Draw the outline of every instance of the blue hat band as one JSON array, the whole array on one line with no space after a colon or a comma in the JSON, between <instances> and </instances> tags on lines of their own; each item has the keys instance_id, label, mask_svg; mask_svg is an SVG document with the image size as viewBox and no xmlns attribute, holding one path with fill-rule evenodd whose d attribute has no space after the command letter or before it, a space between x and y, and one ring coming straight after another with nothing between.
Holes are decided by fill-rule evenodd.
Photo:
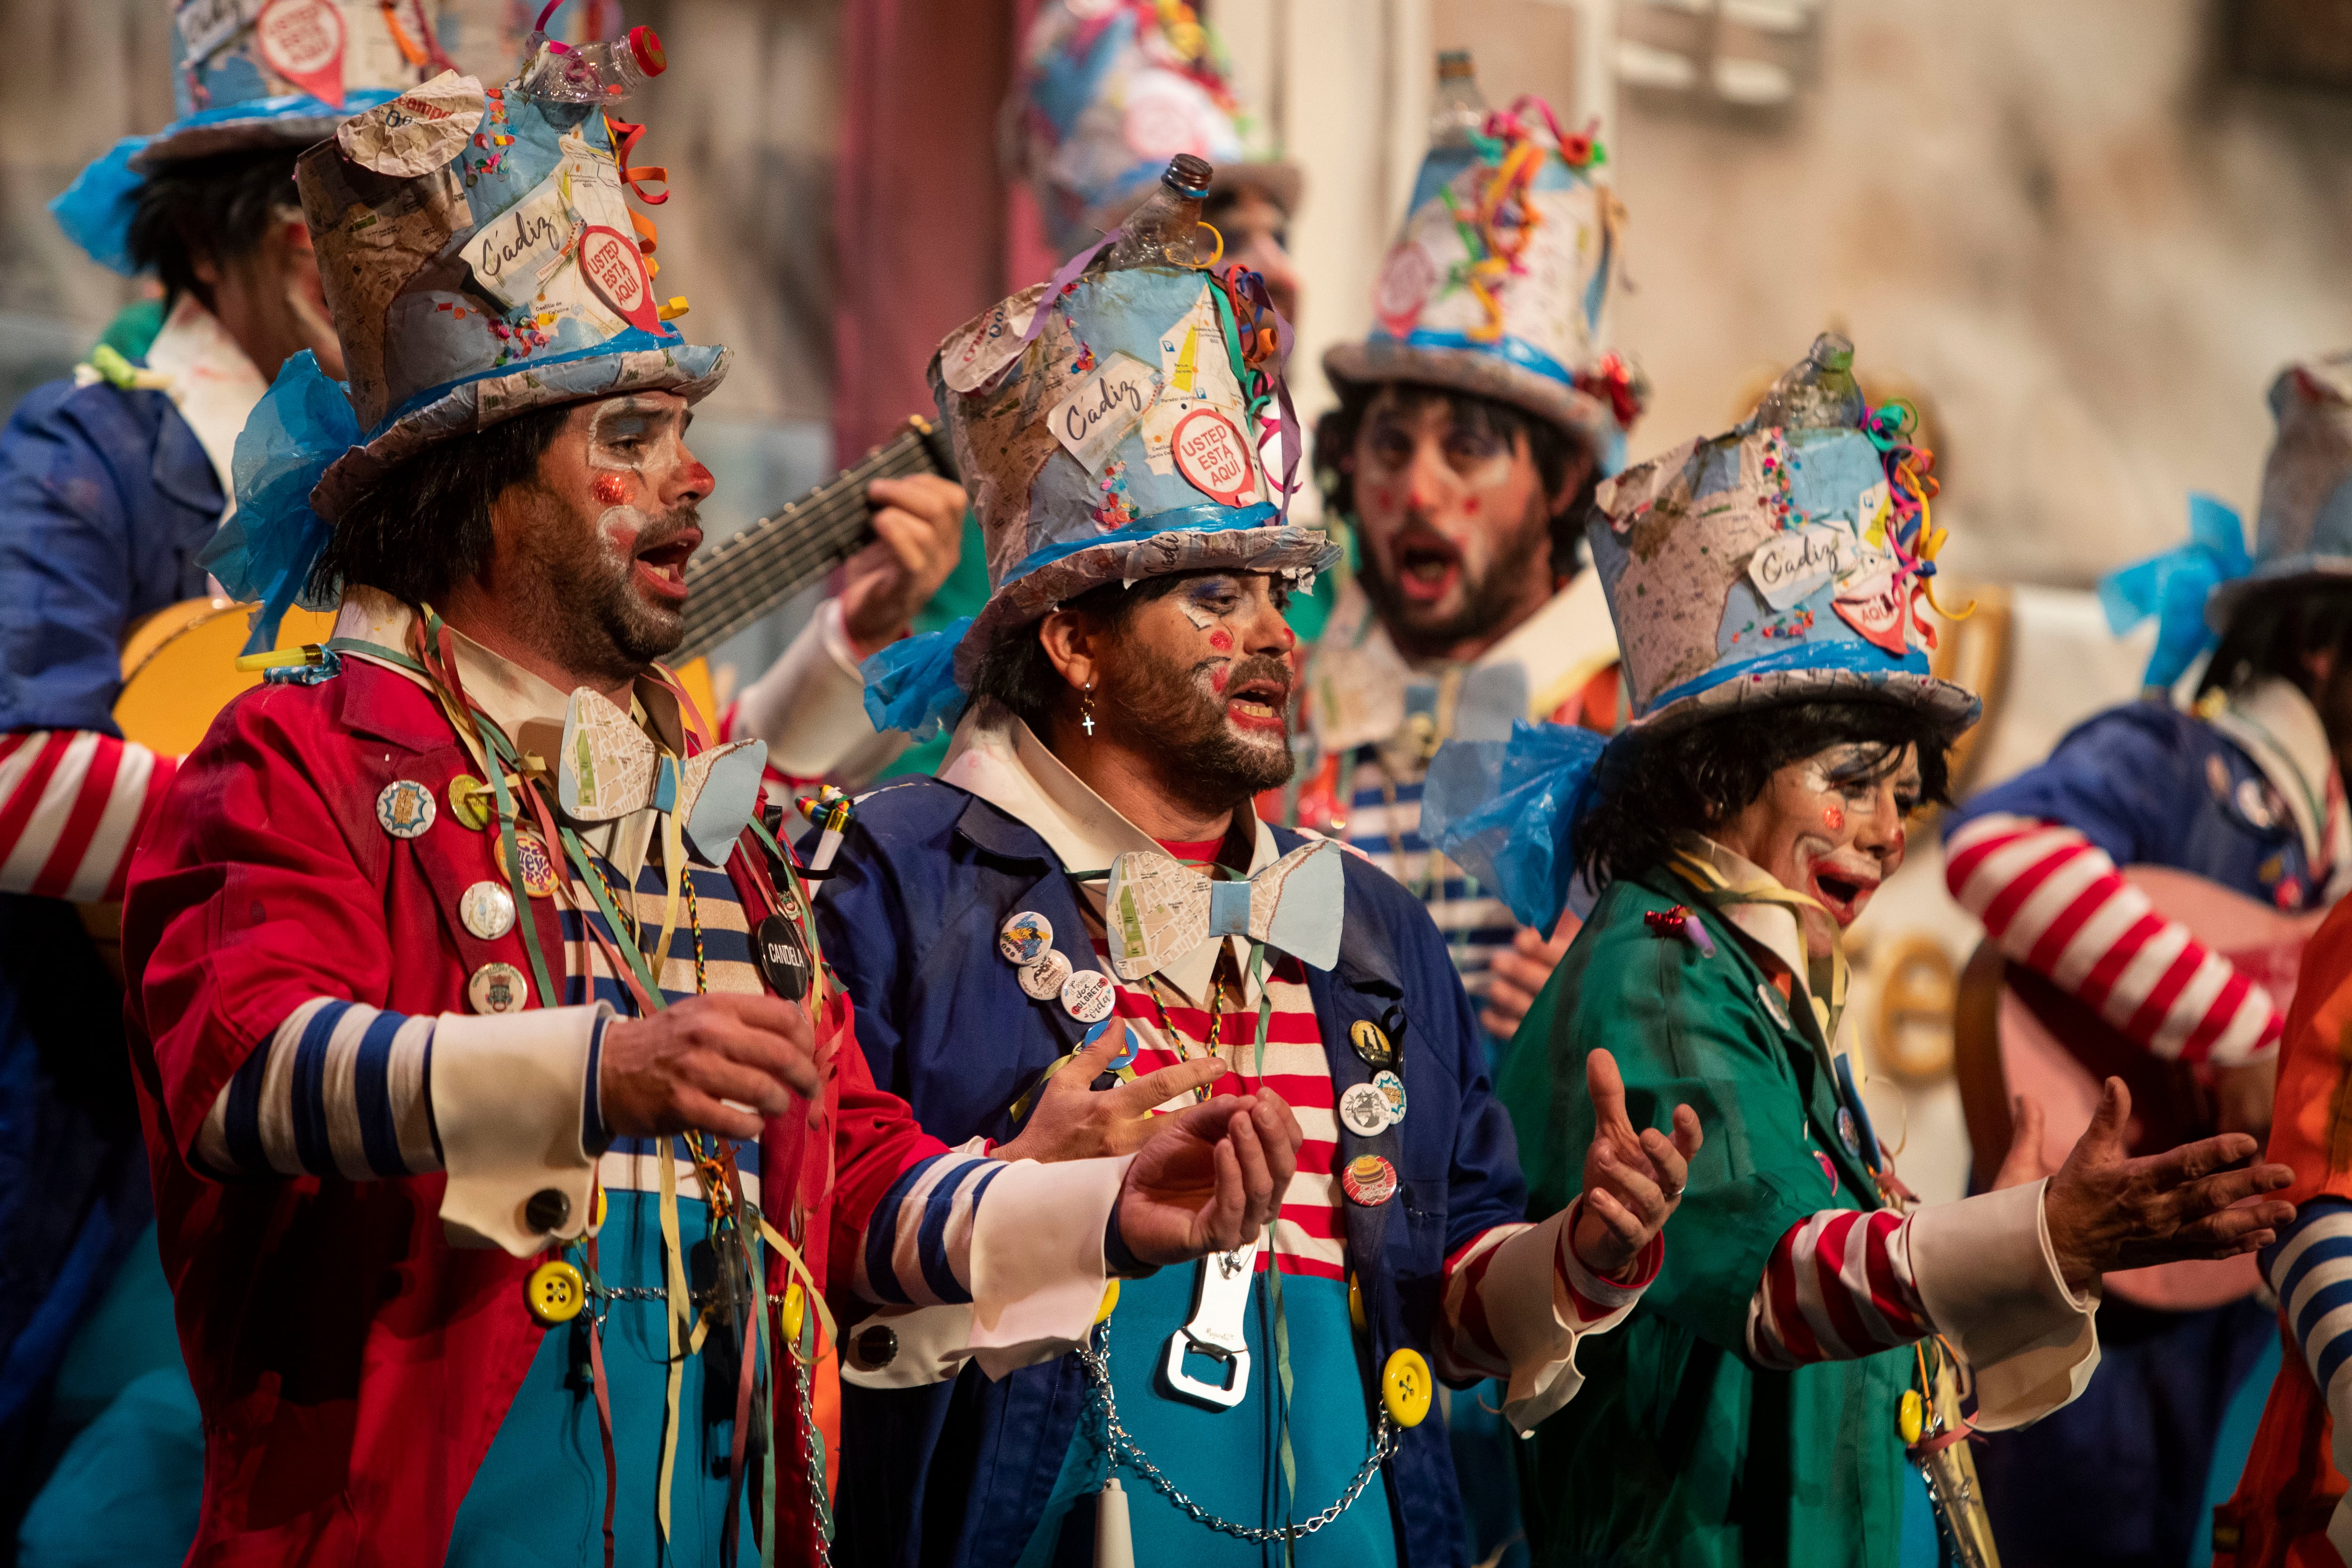
<instances>
[{"instance_id":1,"label":"blue hat band","mask_svg":"<svg viewBox=\"0 0 2352 1568\"><path fill-rule=\"evenodd\" d=\"M1263 527L1277 520L1278 509L1270 503L1263 502L1240 510L1210 503L1173 509L1155 513L1122 529L1088 537L1057 542L1035 550L1008 571L998 590L1047 565L1090 549L1146 542L1171 531L1210 533Z\"/></svg>"},{"instance_id":2,"label":"blue hat band","mask_svg":"<svg viewBox=\"0 0 2352 1568\"><path fill-rule=\"evenodd\" d=\"M1418 329L1402 339L1375 327L1370 335L1371 342L1396 343L1421 349L1466 351L1495 355L1529 372L1573 388L1575 375L1555 358L1523 339L1507 335L1492 341L1478 341L1463 332Z\"/></svg>"},{"instance_id":3,"label":"blue hat band","mask_svg":"<svg viewBox=\"0 0 2352 1568\"><path fill-rule=\"evenodd\" d=\"M1662 692L1641 707L1644 717L1675 702L1746 678L1779 673L1822 671L1837 671L1883 676L1903 674L1928 677L1932 672L1926 653L1915 650L1898 658L1864 641L1841 641L1801 645L1728 666L1719 667Z\"/></svg>"}]
</instances>

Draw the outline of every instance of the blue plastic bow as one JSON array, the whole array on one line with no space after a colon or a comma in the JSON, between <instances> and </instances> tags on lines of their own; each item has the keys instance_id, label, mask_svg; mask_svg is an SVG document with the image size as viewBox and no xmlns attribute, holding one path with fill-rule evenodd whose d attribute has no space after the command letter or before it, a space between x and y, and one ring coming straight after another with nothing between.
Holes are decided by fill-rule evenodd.
<instances>
[{"instance_id":1,"label":"blue plastic bow","mask_svg":"<svg viewBox=\"0 0 2352 1568\"><path fill-rule=\"evenodd\" d=\"M235 599L260 601L246 651L261 652L274 648L279 623L289 607L331 608L333 599L307 595L306 587L312 567L331 536L331 527L310 508L310 494L328 467L362 440L362 432L344 387L320 371L313 353L306 350L289 358L237 437L232 466L237 509L197 558Z\"/></svg>"},{"instance_id":2,"label":"blue plastic bow","mask_svg":"<svg viewBox=\"0 0 2352 1568\"><path fill-rule=\"evenodd\" d=\"M2157 641L2143 678L2145 687L2169 689L2218 639L2204 619L2207 601L2214 588L2245 575L2254 564L2245 544L2242 520L2237 512L2210 495L2192 493L2189 499L2189 539L2184 544L2115 572L2101 580L2097 591L2111 630L2120 637L2153 615L2158 620Z\"/></svg>"},{"instance_id":3,"label":"blue plastic bow","mask_svg":"<svg viewBox=\"0 0 2352 1568\"><path fill-rule=\"evenodd\" d=\"M1421 835L1507 903L1520 923L1549 932L1575 891L1576 868L1571 829L1590 800L1594 776L1610 742L1590 729L1523 720L1515 720L1509 741L1450 742L1442 746L1428 770L1422 804Z\"/></svg>"},{"instance_id":4,"label":"blue plastic bow","mask_svg":"<svg viewBox=\"0 0 2352 1568\"><path fill-rule=\"evenodd\" d=\"M877 731L903 731L918 743L938 733L948 717L959 710L966 696L954 676L955 651L972 624L972 617L965 616L935 632L914 635L889 645L865 661L861 668L865 681L864 705Z\"/></svg>"}]
</instances>

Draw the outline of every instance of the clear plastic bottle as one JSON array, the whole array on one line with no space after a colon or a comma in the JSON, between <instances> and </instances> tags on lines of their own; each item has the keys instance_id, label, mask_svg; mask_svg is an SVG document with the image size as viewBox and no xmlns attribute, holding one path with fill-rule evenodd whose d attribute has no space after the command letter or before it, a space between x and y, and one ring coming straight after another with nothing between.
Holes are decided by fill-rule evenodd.
<instances>
[{"instance_id":1,"label":"clear plastic bottle","mask_svg":"<svg viewBox=\"0 0 2352 1568\"><path fill-rule=\"evenodd\" d=\"M1154 266L1193 266L1203 199L1213 174L1213 166L1197 156L1181 153L1171 159L1156 190L1124 221L1118 239L1095 270L1117 270Z\"/></svg>"},{"instance_id":2,"label":"clear plastic bottle","mask_svg":"<svg viewBox=\"0 0 2352 1568\"><path fill-rule=\"evenodd\" d=\"M1437 55L1436 87L1429 122L1430 142L1433 149L1469 149L1471 134L1481 128L1489 109L1477 84L1471 53L1466 50L1447 50Z\"/></svg>"},{"instance_id":3,"label":"clear plastic bottle","mask_svg":"<svg viewBox=\"0 0 2352 1568\"><path fill-rule=\"evenodd\" d=\"M1863 397L1852 371L1854 351L1853 343L1841 334L1824 331L1815 339L1805 359L1780 375L1748 422L1750 428L1850 428L1859 425L1864 410Z\"/></svg>"}]
</instances>

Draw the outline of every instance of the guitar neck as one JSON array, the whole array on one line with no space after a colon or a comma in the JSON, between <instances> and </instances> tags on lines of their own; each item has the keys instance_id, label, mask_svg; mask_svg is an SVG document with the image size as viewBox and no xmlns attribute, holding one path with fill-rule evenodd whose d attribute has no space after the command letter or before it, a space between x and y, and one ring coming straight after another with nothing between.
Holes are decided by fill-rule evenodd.
<instances>
[{"instance_id":1,"label":"guitar neck","mask_svg":"<svg viewBox=\"0 0 2352 1568\"><path fill-rule=\"evenodd\" d=\"M685 637L670 659L680 664L702 655L769 613L842 562L873 536L865 490L871 480L950 471L939 447L940 435L926 422L916 418L904 431L824 485L695 558L687 567L688 597Z\"/></svg>"}]
</instances>

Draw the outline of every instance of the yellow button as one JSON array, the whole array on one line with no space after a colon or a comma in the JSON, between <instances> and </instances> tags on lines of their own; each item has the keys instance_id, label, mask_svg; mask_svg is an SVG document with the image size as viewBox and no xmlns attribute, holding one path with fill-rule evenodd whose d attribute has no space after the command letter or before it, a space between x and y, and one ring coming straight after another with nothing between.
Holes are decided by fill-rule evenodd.
<instances>
[{"instance_id":1,"label":"yellow button","mask_svg":"<svg viewBox=\"0 0 2352 1568\"><path fill-rule=\"evenodd\" d=\"M599 1183L594 1192L594 1205L591 1233L600 1231L605 1222L608 1209L606 1192Z\"/></svg>"},{"instance_id":2,"label":"yellow button","mask_svg":"<svg viewBox=\"0 0 2352 1568\"><path fill-rule=\"evenodd\" d=\"M1901 1396L1898 1405L1898 1429L1906 1446L1917 1444L1924 1428L1926 1413L1925 1403L1920 1394L1914 1390L1906 1390Z\"/></svg>"},{"instance_id":3,"label":"yellow button","mask_svg":"<svg viewBox=\"0 0 2352 1568\"><path fill-rule=\"evenodd\" d=\"M586 1293L584 1279L579 1269L567 1261L551 1260L539 1265L529 1277L526 1285L526 1300L532 1316L541 1323L551 1326L568 1321L578 1315L585 1303Z\"/></svg>"},{"instance_id":4,"label":"yellow button","mask_svg":"<svg viewBox=\"0 0 2352 1568\"><path fill-rule=\"evenodd\" d=\"M1120 1281L1115 1278L1108 1280L1103 1297L1094 1321L1097 1324L1104 1322L1111 1316L1118 1301L1120 1293Z\"/></svg>"},{"instance_id":5,"label":"yellow button","mask_svg":"<svg viewBox=\"0 0 2352 1568\"><path fill-rule=\"evenodd\" d=\"M1399 1426L1409 1427L1418 1425L1428 1413L1433 1391L1433 1378L1426 1361L1419 1352L1407 1347L1394 1352L1385 1363L1381 1383L1383 1403L1390 1416Z\"/></svg>"},{"instance_id":6,"label":"yellow button","mask_svg":"<svg viewBox=\"0 0 2352 1568\"><path fill-rule=\"evenodd\" d=\"M1366 1317L1360 1285L1355 1276L1351 1273L1349 1278L1348 1297L1349 1312L1352 1327L1360 1333L1366 1331Z\"/></svg>"},{"instance_id":7,"label":"yellow button","mask_svg":"<svg viewBox=\"0 0 2352 1568\"><path fill-rule=\"evenodd\" d=\"M799 1344L805 1315L805 1299L803 1288L795 1279L788 1286L781 1309L782 1321L787 1342L794 1345Z\"/></svg>"}]
</instances>

